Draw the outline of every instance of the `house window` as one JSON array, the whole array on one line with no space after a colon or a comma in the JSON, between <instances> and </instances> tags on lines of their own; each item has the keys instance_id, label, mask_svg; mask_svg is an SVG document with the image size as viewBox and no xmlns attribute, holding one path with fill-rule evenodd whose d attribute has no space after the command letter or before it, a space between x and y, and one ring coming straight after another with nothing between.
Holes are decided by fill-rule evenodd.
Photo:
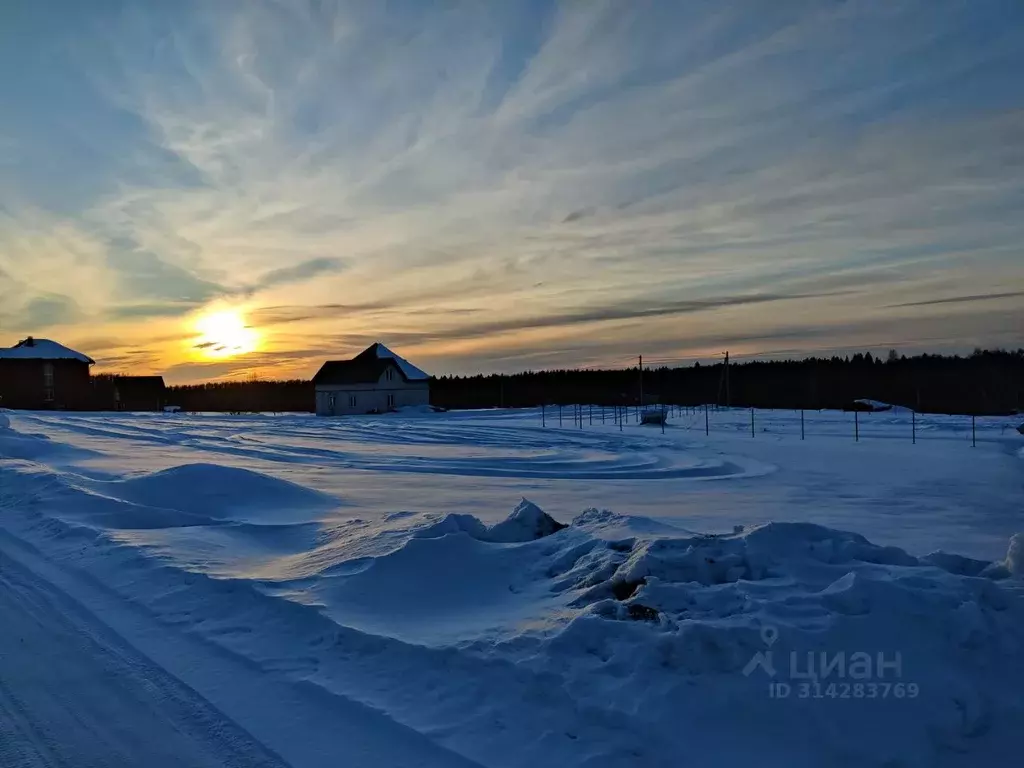
<instances>
[{"instance_id":1,"label":"house window","mask_svg":"<svg viewBox=\"0 0 1024 768\"><path fill-rule=\"evenodd\" d=\"M385 374L385 379L389 382L393 380L393 369L389 367L386 371Z\"/></svg>"},{"instance_id":2,"label":"house window","mask_svg":"<svg viewBox=\"0 0 1024 768\"><path fill-rule=\"evenodd\" d=\"M54 367L52 363L45 363L43 367L43 395L45 403L54 401Z\"/></svg>"},{"instance_id":3,"label":"house window","mask_svg":"<svg viewBox=\"0 0 1024 768\"><path fill-rule=\"evenodd\" d=\"M395 397L393 394L389 394L387 397L388 408L395 408Z\"/></svg>"},{"instance_id":4,"label":"house window","mask_svg":"<svg viewBox=\"0 0 1024 768\"><path fill-rule=\"evenodd\" d=\"M357 399L355 395L350 395L349 398L349 407L351 408L355 408L357 404Z\"/></svg>"},{"instance_id":5,"label":"house window","mask_svg":"<svg viewBox=\"0 0 1024 768\"><path fill-rule=\"evenodd\" d=\"M328 407L329 411L333 413L335 409L335 399L336 401L335 395L331 394L328 398Z\"/></svg>"}]
</instances>

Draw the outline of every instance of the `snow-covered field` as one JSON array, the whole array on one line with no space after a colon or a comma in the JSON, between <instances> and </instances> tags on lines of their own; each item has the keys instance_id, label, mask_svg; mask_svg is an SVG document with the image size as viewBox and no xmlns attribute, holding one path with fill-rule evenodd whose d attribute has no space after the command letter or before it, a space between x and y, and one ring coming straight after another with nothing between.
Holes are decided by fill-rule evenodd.
<instances>
[{"instance_id":1,"label":"snow-covered field","mask_svg":"<svg viewBox=\"0 0 1024 768\"><path fill-rule=\"evenodd\" d=\"M585 766L903 766L1016 764L1024 725L1024 540L1024 488L1024 442L1013 419L978 419L973 448L970 418L918 416L915 445L908 412L860 413L855 442L853 413L817 412L799 413L756 411L726 411L698 412L673 414L668 429L613 424L610 413L585 407L582 429L571 412L526 410L355 417L0 413L0 765Z\"/></svg>"}]
</instances>

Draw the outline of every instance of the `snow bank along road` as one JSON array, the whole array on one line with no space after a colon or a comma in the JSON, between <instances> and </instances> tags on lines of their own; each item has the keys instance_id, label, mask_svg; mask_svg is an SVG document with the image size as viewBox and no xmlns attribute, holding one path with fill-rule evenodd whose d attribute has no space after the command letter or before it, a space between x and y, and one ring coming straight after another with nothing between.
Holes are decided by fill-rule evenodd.
<instances>
[{"instance_id":1,"label":"snow bank along road","mask_svg":"<svg viewBox=\"0 0 1024 768\"><path fill-rule=\"evenodd\" d=\"M708 437L701 414L677 419L668 430L604 424L542 428L537 412L492 411L323 421L311 418L0 413L0 765L536 766L839 765L969 766L1017 758L1024 724L1024 537L1020 537L1024 442L1003 419L978 422L978 448L970 448L967 421L926 417L912 445L907 415L896 413L861 415L861 442L852 441L848 414L809 414L801 442L798 415L757 412L751 438L748 412L714 412Z\"/></svg>"}]
</instances>

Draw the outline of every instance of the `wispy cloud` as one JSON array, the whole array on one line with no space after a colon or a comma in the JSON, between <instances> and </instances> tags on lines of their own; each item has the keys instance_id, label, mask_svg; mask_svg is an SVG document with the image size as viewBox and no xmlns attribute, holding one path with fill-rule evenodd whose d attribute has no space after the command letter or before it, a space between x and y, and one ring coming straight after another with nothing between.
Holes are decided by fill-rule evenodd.
<instances>
[{"instance_id":1,"label":"wispy cloud","mask_svg":"<svg viewBox=\"0 0 1024 768\"><path fill-rule=\"evenodd\" d=\"M1024 296L1024 291L1013 291L1009 292L998 292L985 294L967 295L956 296L897 304L891 306L896 308L901 307L911 307L932 306L946 304L951 304L985 302L1009 298L1015 298Z\"/></svg>"},{"instance_id":2,"label":"wispy cloud","mask_svg":"<svg viewBox=\"0 0 1024 768\"><path fill-rule=\"evenodd\" d=\"M323 274L340 272L345 266L344 260L337 258L330 258L324 257L306 260L295 265L271 270L263 275L249 287L248 291L254 293L271 288L302 282Z\"/></svg>"},{"instance_id":3,"label":"wispy cloud","mask_svg":"<svg viewBox=\"0 0 1024 768\"><path fill-rule=\"evenodd\" d=\"M184 363L188 341L152 343L152 363L195 378L247 370L309 372L318 354L376 337L401 340L419 360L456 369L615 361L626 349L649 344L663 355L701 355L713 344L758 349L821 347L823 327L841 343L870 336L866 321L891 330L894 341L957 348L1005 338L999 313L977 313L970 332L943 321L940 308L963 313L975 302L1013 299L1024 289L1020 244L1024 239L1024 102L1018 80L1024 65L1024 10L1007 3L750 3L509 3L438 7L335 2L143 3L84 9L68 0L60 13L28 10L0 31L0 98L18 106L0 129L0 254L2 318L71 332L86 318L102 336L187 338L186 314L236 301L267 334L268 349L234 365Z\"/></svg>"},{"instance_id":4,"label":"wispy cloud","mask_svg":"<svg viewBox=\"0 0 1024 768\"><path fill-rule=\"evenodd\" d=\"M81 317L81 311L75 301L69 297L60 295L44 295L36 296L27 302L18 318L20 329L45 328L73 323Z\"/></svg>"}]
</instances>

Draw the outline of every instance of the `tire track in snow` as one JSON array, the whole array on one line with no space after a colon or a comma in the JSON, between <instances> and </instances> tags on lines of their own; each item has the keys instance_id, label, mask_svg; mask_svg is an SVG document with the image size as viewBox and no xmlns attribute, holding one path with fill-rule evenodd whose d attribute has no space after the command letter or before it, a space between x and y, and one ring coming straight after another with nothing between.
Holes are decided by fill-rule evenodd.
<instances>
[{"instance_id":1,"label":"tire track in snow","mask_svg":"<svg viewBox=\"0 0 1024 768\"><path fill-rule=\"evenodd\" d=\"M0 636L0 715L8 725L0 727L0 766L99 766L148 766L337 768L481 768L477 764L442 747L429 738L367 706L306 683L281 679L190 632L161 623L143 606L128 601L81 570L54 562L0 521L0 614L4 621Z\"/></svg>"},{"instance_id":2,"label":"tire track in snow","mask_svg":"<svg viewBox=\"0 0 1024 768\"><path fill-rule=\"evenodd\" d=\"M286 764L189 688L147 660L94 617L0 551L0 613L4 618L4 628L0 635L0 764L7 766L194 766L200 768L223 766L278 768Z\"/></svg>"},{"instance_id":3,"label":"tire track in snow","mask_svg":"<svg viewBox=\"0 0 1024 768\"><path fill-rule=\"evenodd\" d=\"M104 439L179 447L208 454L287 464L325 465L344 470L522 479L590 480L711 480L763 475L775 470L771 465L738 457L698 456L677 445L662 443L646 438L606 432L553 432L537 427L432 424L424 437L410 431L410 424L396 420L338 425L325 423L321 433L312 432L305 423L295 424L276 419L263 420L262 425L272 427L263 435L238 434L239 424L204 418L190 422L184 416L171 434L158 430L131 429L128 433L119 425L95 424L90 417L74 417L50 421L50 417L34 415L23 418L54 430L98 440L100 450Z\"/></svg>"}]
</instances>

